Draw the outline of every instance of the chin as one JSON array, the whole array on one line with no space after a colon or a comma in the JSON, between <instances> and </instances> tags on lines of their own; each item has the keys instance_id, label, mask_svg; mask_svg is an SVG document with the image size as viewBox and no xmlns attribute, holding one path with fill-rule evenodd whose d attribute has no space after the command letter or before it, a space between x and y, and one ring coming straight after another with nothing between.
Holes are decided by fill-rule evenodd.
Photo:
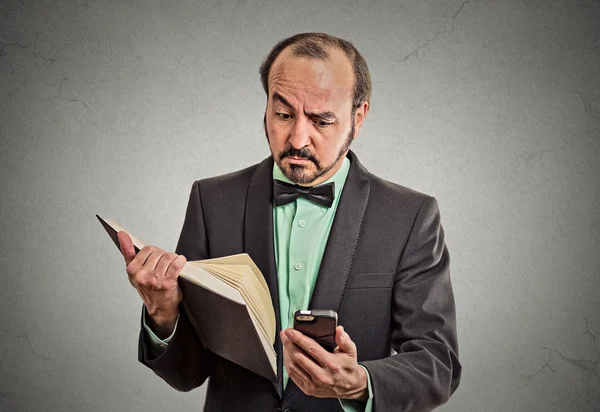
<instances>
[{"instance_id":1,"label":"chin","mask_svg":"<svg viewBox=\"0 0 600 412\"><path fill-rule=\"evenodd\" d=\"M287 166L289 167L282 168L282 170L288 179L298 184L309 184L317 178L317 173L310 168L300 165L293 164Z\"/></svg>"}]
</instances>

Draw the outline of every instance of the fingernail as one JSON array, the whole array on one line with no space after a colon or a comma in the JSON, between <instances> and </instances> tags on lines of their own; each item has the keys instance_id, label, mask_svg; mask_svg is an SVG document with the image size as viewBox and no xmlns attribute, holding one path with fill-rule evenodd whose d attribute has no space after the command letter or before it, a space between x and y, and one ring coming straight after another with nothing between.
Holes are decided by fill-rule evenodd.
<instances>
[{"instance_id":1,"label":"fingernail","mask_svg":"<svg viewBox=\"0 0 600 412\"><path fill-rule=\"evenodd\" d=\"M293 336L293 331L291 329L287 329L286 331L286 335L290 338L294 337Z\"/></svg>"}]
</instances>

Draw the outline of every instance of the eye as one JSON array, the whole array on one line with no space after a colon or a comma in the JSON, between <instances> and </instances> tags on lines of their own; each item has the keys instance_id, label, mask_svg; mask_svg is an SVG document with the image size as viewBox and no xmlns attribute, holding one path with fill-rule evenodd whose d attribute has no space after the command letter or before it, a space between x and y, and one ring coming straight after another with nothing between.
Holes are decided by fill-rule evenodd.
<instances>
[{"instance_id":1,"label":"eye","mask_svg":"<svg viewBox=\"0 0 600 412\"><path fill-rule=\"evenodd\" d=\"M277 116L281 119L284 120L289 120L291 117L291 115L287 113L279 112L277 112L276 115Z\"/></svg>"},{"instance_id":2,"label":"eye","mask_svg":"<svg viewBox=\"0 0 600 412\"><path fill-rule=\"evenodd\" d=\"M334 124L332 122L328 122L323 120L316 120L315 123L318 127L326 127L332 125L330 124Z\"/></svg>"}]
</instances>

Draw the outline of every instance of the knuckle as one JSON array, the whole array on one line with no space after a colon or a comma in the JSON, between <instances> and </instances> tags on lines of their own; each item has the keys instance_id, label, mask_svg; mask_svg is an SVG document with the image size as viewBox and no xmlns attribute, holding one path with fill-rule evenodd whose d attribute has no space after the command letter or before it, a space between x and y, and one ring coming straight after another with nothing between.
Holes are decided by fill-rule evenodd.
<instances>
[{"instance_id":1,"label":"knuckle","mask_svg":"<svg viewBox=\"0 0 600 412\"><path fill-rule=\"evenodd\" d=\"M176 271L180 270L184 265L185 263L186 262L181 259L174 259L171 264L171 268Z\"/></svg>"},{"instance_id":2,"label":"knuckle","mask_svg":"<svg viewBox=\"0 0 600 412\"><path fill-rule=\"evenodd\" d=\"M152 252L151 256L157 258L158 260L162 259L162 258L165 253L165 252L160 249L156 248L152 251Z\"/></svg>"},{"instance_id":3,"label":"knuckle","mask_svg":"<svg viewBox=\"0 0 600 412\"><path fill-rule=\"evenodd\" d=\"M151 280L150 285L152 289L158 291L163 289L162 286L162 284L163 282L155 277Z\"/></svg>"},{"instance_id":4,"label":"knuckle","mask_svg":"<svg viewBox=\"0 0 600 412\"><path fill-rule=\"evenodd\" d=\"M135 277L135 276L137 272L136 268L131 264L130 264L126 266L126 271L127 275L131 277Z\"/></svg>"},{"instance_id":5,"label":"knuckle","mask_svg":"<svg viewBox=\"0 0 600 412\"><path fill-rule=\"evenodd\" d=\"M165 278L161 283L161 289L165 290L169 290L173 288L174 284L173 280Z\"/></svg>"},{"instance_id":6,"label":"knuckle","mask_svg":"<svg viewBox=\"0 0 600 412\"><path fill-rule=\"evenodd\" d=\"M339 364L337 362L329 361L327 363L327 368L333 373L337 373L339 372L341 368Z\"/></svg>"},{"instance_id":7,"label":"knuckle","mask_svg":"<svg viewBox=\"0 0 600 412\"><path fill-rule=\"evenodd\" d=\"M136 284L140 287L145 289L151 287L150 280L148 277L139 277L134 280Z\"/></svg>"},{"instance_id":8,"label":"knuckle","mask_svg":"<svg viewBox=\"0 0 600 412\"><path fill-rule=\"evenodd\" d=\"M310 344L307 348L306 352L310 355L313 356L317 354L318 350L317 346L314 344Z\"/></svg>"},{"instance_id":9,"label":"knuckle","mask_svg":"<svg viewBox=\"0 0 600 412\"><path fill-rule=\"evenodd\" d=\"M149 290L155 290L156 288L156 283L155 279L151 276L143 276L142 278L141 276L137 282L138 285L144 289Z\"/></svg>"},{"instance_id":10,"label":"knuckle","mask_svg":"<svg viewBox=\"0 0 600 412\"><path fill-rule=\"evenodd\" d=\"M316 376L316 379L319 384L323 386L327 386L330 384L330 380L327 375L321 374L320 374Z\"/></svg>"},{"instance_id":11,"label":"knuckle","mask_svg":"<svg viewBox=\"0 0 600 412\"><path fill-rule=\"evenodd\" d=\"M153 257L158 257L160 258L164 253L165 252L161 249L155 246L148 246L148 257L152 256Z\"/></svg>"},{"instance_id":12,"label":"knuckle","mask_svg":"<svg viewBox=\"0 0 600 412\"><path fill-rule=\"evenodd\" d=\"M146 280L149 276L150 272L147 268L143 267L142 266L137 272L134 277L139 280L143 280L142 279Z\"/></svg>"},{"instance_id":13,"label":"knuckle","mask_svg":"<svg viewBox=\"0 0 600 412\"><path fill-rule=\"evenodd\" d=\"M296 363L301 364L304 362L305 358L302 352L297 352L293 354L292 358Z\"/></svg>"}]
</instances>

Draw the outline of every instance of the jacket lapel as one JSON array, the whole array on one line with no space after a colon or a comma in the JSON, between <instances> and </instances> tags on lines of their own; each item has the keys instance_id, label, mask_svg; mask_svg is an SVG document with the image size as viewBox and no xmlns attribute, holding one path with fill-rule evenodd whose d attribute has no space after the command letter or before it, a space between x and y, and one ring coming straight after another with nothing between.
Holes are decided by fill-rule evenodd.
<instances>
[{"instance_id":1,"label":"jacket lapel","mask_svg":"<svg viewBox=\"0 0 600 412\"><path fill-rule=\"evenodd\" d=\"M246 207L244 235L245 250L250 256L262 272L268 285L276 318L276 332L274 348L277 355L277 372L278 382L272 382L278 394L282 398L282 346L279 336L281 322L280 317L277 275L274 251L273 224L272 199L272 180L273 160L270 156L257 166L248 189Z\"/></svg>"},{"instance_id":2,"label":"jacket lapel","mask_svg":"<svg viewBox=\"0 0 600 412\"><path fill-rule=\"evenodd\" d=\"M349 173L345 183L327 242L314 289L309 305L309 309L330 309L339 312L345 292L361 230L364 216L369 201L370 185L369 173L358 160L353 152L349 151L347 156L351 162ZM289 399L298 389L297 385L290 379L287 385L283 400Z\"/></svg>"},{"instance_id":3,"label":"jacket lapel","mask_svg":"<svg viewBox=\"0 0 600 412\"><path fill-rule=\"evenodd\" d=\"M370 182L367 170L362 166L353 152L349 151L348 156L351 162L351 166L341 196L326 246L313 293L309 306L310 309L330 309L339 312L350 273L362 226L363 219L367 208L370 191Z\"/></svg>"}]
</instances>

